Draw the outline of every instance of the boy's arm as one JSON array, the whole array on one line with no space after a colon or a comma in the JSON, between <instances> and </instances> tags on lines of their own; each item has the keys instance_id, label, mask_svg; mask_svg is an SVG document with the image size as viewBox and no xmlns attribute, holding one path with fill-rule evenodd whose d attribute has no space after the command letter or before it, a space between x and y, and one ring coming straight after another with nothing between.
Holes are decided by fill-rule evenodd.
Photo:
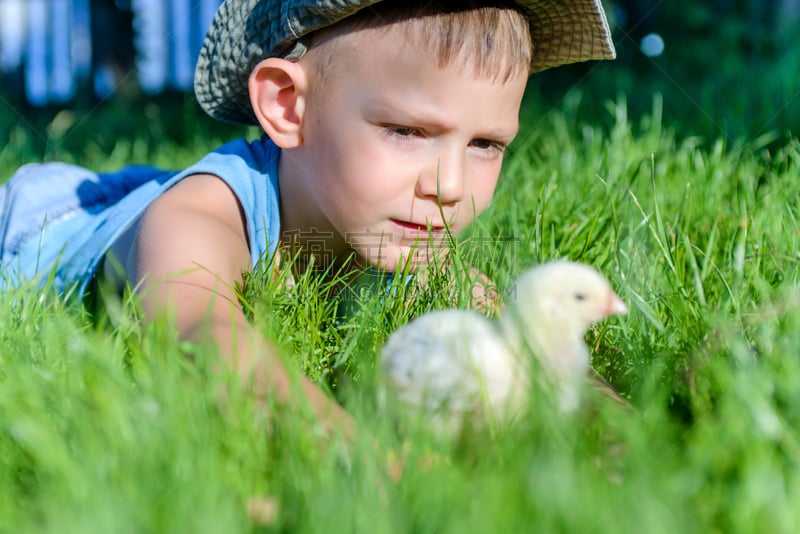
<instances>
[{"instance_id":1,"label":"boy's arm","mask_svg":"<svg viewBox=\"0 0 800 534\"><path fill-rule=\"evenodd\" d=\"M134 248L130 280L138 285L145 314L150 318L166 313L173 313L181 336L185 340L216 343L222 358L244 383L248 383L258 399L271 394L281 403L295 404L293 383L274 346L247 322L234 290L236 282L241 282L243 273L251 268L250 256L245 225L238 201L231 189L220 179L211 175L194 175L184 179L156 200L145 212ZM347 435L352 433L352 423L347 414L305 376L300 377L299 386L307 401L326 426L339 425L339 430Z\"/></svg>"}]
</instances>

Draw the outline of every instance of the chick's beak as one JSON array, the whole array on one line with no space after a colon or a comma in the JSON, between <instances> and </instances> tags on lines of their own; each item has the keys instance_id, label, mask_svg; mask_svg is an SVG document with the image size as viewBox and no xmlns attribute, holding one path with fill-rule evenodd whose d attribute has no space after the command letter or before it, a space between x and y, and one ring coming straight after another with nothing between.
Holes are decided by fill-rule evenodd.
<instances>
[{"instance_id":1,"label":"chick's beak","mask_svg":"<svg viewBox=\"0 0 800 534\"><path fill-rule=\"evenodd\" d=\"M629 311L627 306L622 300L615 292L611 291L609 294L606 310L607 315L626 315Z\"/></svg>"}]
</instances>

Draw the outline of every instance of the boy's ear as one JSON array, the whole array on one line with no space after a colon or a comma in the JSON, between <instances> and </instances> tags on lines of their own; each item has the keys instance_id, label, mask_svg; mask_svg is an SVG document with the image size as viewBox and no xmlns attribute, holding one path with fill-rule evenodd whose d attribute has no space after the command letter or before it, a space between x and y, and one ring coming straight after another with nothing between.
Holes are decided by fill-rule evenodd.
<instances>
[{"instance_id":1,"label":"boy's ear","mask_svg":"<svg viewBox=\"0 0 800 534\"><path fill-rule=\"evenodd\" d=\"M298 63L279 58L267 58L259 63L253 70L249 79L249 91L252 107L259 124L274 143L281 148L293 148L302 144L302 125L305 108L307 85L307 75Z\"/></svg>"}]
</instances>

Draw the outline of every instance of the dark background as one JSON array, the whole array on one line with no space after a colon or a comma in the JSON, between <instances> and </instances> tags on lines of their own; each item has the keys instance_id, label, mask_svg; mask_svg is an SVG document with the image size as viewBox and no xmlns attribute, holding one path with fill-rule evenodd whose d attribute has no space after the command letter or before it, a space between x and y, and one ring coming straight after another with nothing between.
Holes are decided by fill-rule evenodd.
<instances>
[{"instance_id":1,"label":"dark background","mask_svg":"<svg viewBox=\"0 0 800 534\"><path fill-rule=\"evenodd\" d=\"M621 98L627 101L630 117L638 117L651 110L654 95L663 95L663 121L683 135L701 135L707 140L753 138L771 131L783 136L790 129L797 135L800 123L800 0L714 0L701 2L686 0L655 1L650 0L607 3L618 54L617 61L573 66L553 70L542 76L538 92L543 103L554 105L565 91L572 89L580 93L582 115L598 120L607 120L607 101ZM654 32L661 36L665 44L663 55L648 58L640 49L641 39Z\"/></svg>"},{"instance_id":2,"label":"dark background","mask_svg":"<svg viewBox=\"0 0 800 534\"><path fill-rule=\"evenodd\" d=\"M666 1L632 0L605 3L619 57L614 62L595 62L561 67L533 76L526 102L527 117L563 109L575 117L575 128L587 123L610 125L613 120L610 103L624 103L633 122L652 112L655 101L664 123L682 136L699 136L704 143L722 138L728 142L768 135L778 143L800 129L800 0ZM109 152L120 138L134 138L151 146L168 139L183 144L206 132L222 138L242 134L245 130L207 119L194 101L190 85L167 74L162 83L142 88L139 64L143 52L137 49L137 36L142 32L136 10L137 0L26 0L30 2L82 2L90 14L91 58L80 58L87 67L76 74L71 95L33 104L26 89L27 57L17 67L0 70L0 148L15 136L29 135L32 160L58 157L60 151L78 151L87 143ZM197 51L211 0L205 0L203 17L199 15L200 3L183 0L164 0L165 65L177 69L176 51ZM180 43L173 28L177 12L168 7L181 2L189 8L190 30ZM663 53L652 57L642 51L642 39L655 34L664 42ZM69 139L58 142L59 152L54 150L53 137L69 129Z\"/></svg>"}]
</instances>

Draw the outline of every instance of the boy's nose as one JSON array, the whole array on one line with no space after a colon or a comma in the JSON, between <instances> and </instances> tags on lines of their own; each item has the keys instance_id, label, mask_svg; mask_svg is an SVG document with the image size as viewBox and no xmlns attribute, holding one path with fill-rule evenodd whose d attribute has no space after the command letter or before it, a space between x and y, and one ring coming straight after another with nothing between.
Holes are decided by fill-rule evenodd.
<instances>
[{"instance_id":1,"label":"boy's nose","mask_svg":"<svg viewBox=\"0 0 800 534\"><path fill-rule=\"evenodd\" d=\"M418 196L437 198L441 204L449 204L460 201L464 194L464 172L463 163L457 158L440 159L432 168L424 170L417 183L417 192Z\"/></svg>"}]
</instances>

